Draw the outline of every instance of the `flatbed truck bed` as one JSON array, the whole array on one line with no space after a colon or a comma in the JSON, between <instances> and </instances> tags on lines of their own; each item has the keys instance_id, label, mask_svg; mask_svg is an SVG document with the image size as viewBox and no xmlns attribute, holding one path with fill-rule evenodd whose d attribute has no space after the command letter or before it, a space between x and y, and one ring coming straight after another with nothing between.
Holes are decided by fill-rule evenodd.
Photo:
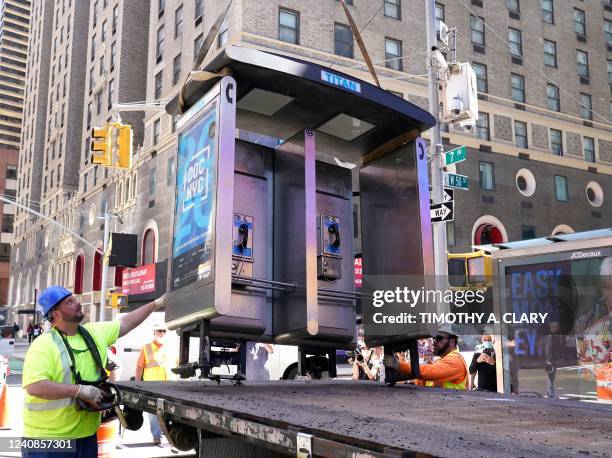
<instances>
[{"instance_id":1,"label":"flatbed truck bed","mask_svg":"<svg viewBox=\"0 0 612 458\"><path fill-rule=\"evenodd\" d=\"M270 453L259 456L385 457L432 456L453 457L610 456L612 449L612 406L568 400L552 400L534 397L504 396L496 393L466 392L399 384L393 387L371 382L330 380L320 381L245 382L236 386L226 382L219 385L206 381L150 382L119 382L114 384L120 395L122 404L136 410L162 414L164 418L195 427L203 437L230 437ZM213 456L204 452L200 445L200 456ZM245 452L237 451L235 456L245 456ZM217 456L231 456L230 451Z\"/></svg>"}]
</instances>

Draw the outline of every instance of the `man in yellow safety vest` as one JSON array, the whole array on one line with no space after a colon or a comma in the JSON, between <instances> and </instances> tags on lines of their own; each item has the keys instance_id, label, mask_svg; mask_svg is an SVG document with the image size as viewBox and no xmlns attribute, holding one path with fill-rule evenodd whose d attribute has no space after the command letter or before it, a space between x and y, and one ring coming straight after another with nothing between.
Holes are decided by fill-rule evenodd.
<instances>
[{"instance_id":1,"label":"man in yellow safety vest","mask_svg":"<svg viewBox=\"0 0 612 458\"><path fill-rule=\"evenodd\" d=\"M457 349L458 337L454 334L441 331L434 337L434 354L441 357L431 364L420 365L420 375L419 380L425 381L427 386L432 386L454 389L467 390L468 372L467 364ZM409 361L404 361L400 362L395 356L388 355L384 357L384 365L391 368L403 375L409 376L411 372L411 367Z\"/></svg>"},{"instance_id":2,"label":"man in yellow safety vest","mask_svg":"<svg viewBox=\"0 0 612 458\"><path fill-rule=\"evenodd\" d=\"M140 353L136 368L135 377L136 381L161 381L168 380L168 371L172 365L172 360L165 339L167 331L165 324L161 322L158 322L153 324L153 333L154 337L152 341L143 346ZM154 445L160 445L162 432L157 417L153 414L149 414L149 419Z\"/></svg>"},{"instance_id":3,"label":"man in yellow safety vest","mask_svg":"<svg viewBox=\"0 0 612 458\"><path fill-rule=\"evenodd\" d=\"M40 439L51 439L59 447L70 446L70 450L63 449L61 455L85 458L98 458L96 432L100 423L100 410L107 407L106 392L102 389L107 376L104 370L107 360L107 348L141 323L153 312L164 305L163 297L141 307L114 321L80 324L84 317L83 309L78 299L66 288L57 285L46 288L38 299L43 314L53 326L49 332L44 333L32 343L26 354L22 374L22 384L24 391L23 430L24 444L34 444L34 448L22 448L22 456L29 458L52 458L59 449L49 450Z\"/></svg>"}]
</instances>

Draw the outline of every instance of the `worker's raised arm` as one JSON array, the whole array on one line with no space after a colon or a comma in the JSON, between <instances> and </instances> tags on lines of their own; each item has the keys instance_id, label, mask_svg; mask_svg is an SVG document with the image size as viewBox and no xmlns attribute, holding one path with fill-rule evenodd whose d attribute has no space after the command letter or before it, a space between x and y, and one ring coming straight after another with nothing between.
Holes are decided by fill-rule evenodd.
<instances>
[{"instance_id":1,"label":"worker's raised arm","mask_svg":"<svg viewBox=\"0 0 612 458\"><path fill-rule=\"evenodd\" d=\"M123 316L120 320L120 327L119 338L125 335L143 322L151 313L160 308L163 307L165 300L165 295Z\"/></svg>"}]
</instances>

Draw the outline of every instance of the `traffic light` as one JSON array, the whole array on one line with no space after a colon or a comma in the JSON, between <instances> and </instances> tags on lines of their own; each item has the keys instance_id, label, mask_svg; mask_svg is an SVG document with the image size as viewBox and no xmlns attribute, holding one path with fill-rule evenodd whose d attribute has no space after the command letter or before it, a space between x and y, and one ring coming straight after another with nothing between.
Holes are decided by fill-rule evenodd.
<instances>
[{"instance_id":1,"label":"traffic light","mask_svg":"<svg viewBox=\"0 0 612 458\"><path fill-rule=\"evenodd\" d=\"M108 125L102 128L92 128L92 137L91 148L93 152L91 159L92 164L98 164L106 166L112 166L112 144L111 127Z\"/></svg>"},{"instance_id":2,"label":"traffic light","mask_svg":"<svg viewBox=\"0 0 612 458\"><path fill-rule=\"evenodd\" d=\"M107 293L107 303L109 303L110 304L112 308L122 308L127 306L127 295L120 293L109 293L111 292Z\"/></svg>"},{"instance_id":3,"label":"traffic light","mask_svg":"<svg viewBox=\"0 0 612 458\"><path fill-rule=\"evenodd\" d=\"M448 254L448 275L449 285L451 288L466 289L476 289L492 285L492 261L491 256L481 251L468 253Z\"/></svg>"},{"instance_id":4,"label":"traffic light","mask_svg":"<svg viewBox=\"0 0 612 458\"><path fill-rule=\"evenodd\" d=\"M133 137L131 125L121 125L118 127L117 144L117 162L114 166L121 168L131 168L132 146L132 141Z\"/></svg>"}]
</instances>

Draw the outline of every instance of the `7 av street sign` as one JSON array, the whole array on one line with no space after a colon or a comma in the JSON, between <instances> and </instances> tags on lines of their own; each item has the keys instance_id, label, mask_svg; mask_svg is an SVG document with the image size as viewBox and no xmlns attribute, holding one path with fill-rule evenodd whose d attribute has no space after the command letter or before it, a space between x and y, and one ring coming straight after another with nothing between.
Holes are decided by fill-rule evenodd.
<instances>
[{"instance_id":1,"label":"7 av street sign","mask_svg":"<svg viewBox=\"0 0 612 458\"><path fill-rule=\"evenodd\" d=\"M461 162L467 159L467 150L465 146L461 146L461 147L448 151L444 153L444 159L445 165L449 165Z\"/></svg>"},{"instance_id":2,"label":"7 av street sign","mask_svg":"<svg viewBox=\"0 0 612 458\"><path fill-rule=\"evenodd\" d=\"M430 216L432 222L438 222L451 221L454 219L453 202L444 202L442 203L434 204L430 205Z\"/></svg>"},{"instance_id":3,"label":"7 av street sign","mask_svg":"<svg viewBox=\"0 0 612 458\"><path fill-rule=\"evenodd\" d=\"M444 173L444 185L449 187L466 190L468 189L468 178L467 176L449 173Z\"/></svg>"}]
</instances>

